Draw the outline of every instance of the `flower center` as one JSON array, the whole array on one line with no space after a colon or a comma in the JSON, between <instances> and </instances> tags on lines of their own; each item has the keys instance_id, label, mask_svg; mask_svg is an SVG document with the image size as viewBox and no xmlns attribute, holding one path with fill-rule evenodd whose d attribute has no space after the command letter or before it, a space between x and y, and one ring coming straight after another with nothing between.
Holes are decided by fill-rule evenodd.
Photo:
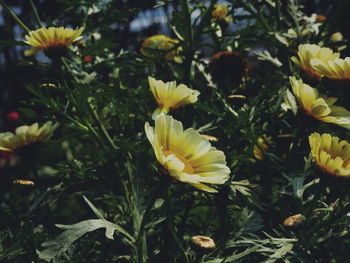
<instances>
[{"instance_id":1,"label":"flower center","mask_svg":"<svg viewBox=\"0 0 350 263\"><path fill-rule=\"evenodd\" d=\"M166 157L171 154L174 154L185 166L184 170L182 171L189 174L193 174L194 172L194 170L190 162L185 158L179 154L173 151L169 150L170 151L165 151L163 152Z\"/></svg>"}]
</instances>

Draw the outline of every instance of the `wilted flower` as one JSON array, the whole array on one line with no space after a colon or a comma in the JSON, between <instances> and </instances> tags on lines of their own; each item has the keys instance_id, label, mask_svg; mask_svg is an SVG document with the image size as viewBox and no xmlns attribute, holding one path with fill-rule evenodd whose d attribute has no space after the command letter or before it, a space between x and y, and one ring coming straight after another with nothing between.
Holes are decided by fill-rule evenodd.
<instances>
[{"instance_id":1,"label":"wilted flower","mask_svg":"<svg viewBox=\"0 0 350 263\"><path fill-rule=\"evenodd\" d=\"M155 128L150 127L149 123L145 124L146 135L152 146L158 161L164 168L170 176L179 181L187 183L201 190L209 192L217 192L217 190L205 184L223 184L229 179L230 170L226 165L226 159L224 153L211 146L208 140L200 136L200 134L191 128L184 130L181 122L175 120L170 116L162 114L155 119Z\"/></svg>"},{"instance_id":2,"label":"wilted flower","mask_svg":"<svg viewBox=\"0 0 350 263\"><path fill-rule=\"evenodd\" d=\"M161 80L157 80L151 77L148 77L149 85L152 92L158 104L158 108L153 112L152 116L153 120L159 114L163 112L168 113L170 109L175 109L188 104L196 102L200 93L199 91L188 88L185 84L176 85L175 81L165 83Z\"/></svg>"},{"instance_id":3,"label":"wilted flower","mask_svg":"<svg viewBox=\"0 0 350 263\"><path fill-rule=\"evenodd\" d=\"M45 141L49 139L53 134L53 132L57 125L53 125L51 121L46 122L40 129L38 123L35 123L30 126L25 125L17 128L16 129L15 133L10 132L0 133L0 147L4 147L9 149L13 151L21 147L38 142Z\"/></svg>"},{"instance_id":4,"label":"wilted flower","mask_svg":"<svg viewBox=\"0 0 350 263\"><path fill-rule=\"evenodd\" d=\"M319 59L312 59L311 62L312 67L320 74L321 74L331 79L342 80L350 80L350 57L346 57L345 59L341 59L337 58L333 60L323 61Z\"/></svg>"},{"instance_id":5,"label":"wilted flower","mask_svg":"<svg viewBox=\"0 0 350 263\"><path fill-rule=\"evenodd\" d=\"M309 142L311 150L311 154L317 166L325 173L330 175L339 176L350 176L350 144L344 140L340 141L338 137L325 133L321 135L318 133L312 133L309 137Z\"/></svg>"},{"instance_id":6,"label":"wilted flower","mask_svg":"<svg viewBox=\"0 0 350 263\"><path fill-rule=\"evenodd\" d=\"M306 219L302 214L297 214L292 216L291 216L284 220L283 225L286 227L296 227L303 223Z\"/></svg>"},{"instance_id":7,"label":"wilted flower","mask_svg":"<svg viewBox=\"0 0 350 263\"><path fill-rule=\"evenodd\" d=\"M212 20L218 20L222 19L226 21L227 22L231 22L232 20L232 18L228 18L227 15L229 11L227 5L215 5L215 7L211 14L212 16Z\"/></svg>"},{"instance_id":8,"label":"wilted flower","mask_svg":"<svg viewBox=\"0 0 350 263\"><path fill-rule=\"evenodd\" d=\"M304 70L306 74L310 76L312 78L319 80L322 76L323 74L318 71L314 70L316 69L311 65L311 60L313 59L317 59L323 62L328 63L328 61L333 60L337 58L339 58L340 53L334 53L331 49L323 47L313 44L302 44L304 45L299 45L298 50L298 58L294 56L290 59L303 70Z\"/></svg>"},{"instance_id":9,"label":"wilted flower","mask_svg":"<svg viewBox=\"0 0 350 263\"><path fill-rule=\"evenodd\" d=\"M164 55L167 60L173 60L176 62L181 63L182 59L178 56L178 52L182 49L176 47L179 43L178 39L173 39L168 37L164 35L155 35L145 39L140 50L142 54L148 57Z\"/></svg>"},{"instance_id":10,"label":"wilted flower","mask_svg":"<svg viewBox=\"0 0 350 263\"><path fill-rule=\"evenodd\" d=\"M333 123L345 128L350 129L350 112L341 106L337 106L333 105L338 99L333 97L328 97L317 90L302 82L302 79L298 80L294 77L290 77L290 82L295 96L300 106L304 111L308 115L314 118L323 122L329 123Z\"/></svg>"},{"instance_id":11,"label":"wilted flower","mask_svg":"<svg viewBox=\"0 0 350 263\"><path fill-rule=\"evenodd\" d=\"M25 51L25 56L30 56L34 54L39 50L43 50L47 56L52 57L56 57L61 55L64 50L74 42L78 41L82 38L81 34L84 28L82 27L75 29L60 27L51 27L47 28L41 28L37 30L29 32L25 37L26 41L24 42L34 47L33 48ZM58 52L60 54L54 54Z\"/></svg>"},{"instance_id":12,"label":"wilted flower","mask_svg":"<svg viewBox=\"0 0 350 263\"><path fill-rule=\"evenodd\" d=\"M253 151L254 155L257 159L261 160L265 159L264 152L269 149L269 145L267 144L271 143L271 138L264 136L263 137L259 137L256 145L254 145Z\"/></svg>"},{"instance_id":13,"label":"wilted flower","mask_svg":"<svg viewBox=\"0 0 350 263\"><path fill-rule=\"evenodd\" d=\"M215 249L216 247L216 245L213 239L207 236L195 235L197 236L192 236L191 239L192 244L193 244L198 248L208 250Z\"/></svg>"},{"instance_id":14,"label":"wilted flower","mask_svg":"<svg viewBox=\"0 0 350 263\"><path fill-rule=\"evenodd\" d=\"M237 86L242 82L243 78L248 72L249 68L249 64L247 59L243 58L239 53L228 51L222 51L224 52L219 52L212 56L211 60L208 66L208 70L212 77L215 82L226 81L232 84Z\"/></svg>"}]
</instances>

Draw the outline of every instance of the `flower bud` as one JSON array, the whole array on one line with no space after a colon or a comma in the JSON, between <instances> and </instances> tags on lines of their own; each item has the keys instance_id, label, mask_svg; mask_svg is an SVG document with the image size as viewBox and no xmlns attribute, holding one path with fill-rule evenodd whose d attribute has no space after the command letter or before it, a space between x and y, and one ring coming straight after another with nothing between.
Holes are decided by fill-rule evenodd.
<instances>
[{"instance_id":1,"label":"flower bud","mask_svg":"<svg viewBox=\"0 0 350 263\"><path fill-rule=\"evenodd\" d=\"M339 42L343 40L343 37L342 33L338 32L334 33L330 36L330 41L334 43Z\"/></svg>"},{"instance_id":2,"label":"flower bud","mask_svg":"<svg viewBox=\"0 0 350 263\"><path fill-rule=\"evenodd\" d=\"M198 235L196 236L191 237L191 241L192 243L195 247L196 248L200 250L211 250L216 248L216 245L213 239L209 237L205 236Z\"/></svg>"},{"instance_id":3,"label":"flower bud","mask_svg":"<svg viewBox=\"0 0 350 263\"><path fill-rule=\"evenodd\" d=\"M303 223L306 219L302 214L297 214L292 216L291 216L284 220L283 225L283 226L292 228L295 227L296 227Z\"/></svg>"}]
</instances>

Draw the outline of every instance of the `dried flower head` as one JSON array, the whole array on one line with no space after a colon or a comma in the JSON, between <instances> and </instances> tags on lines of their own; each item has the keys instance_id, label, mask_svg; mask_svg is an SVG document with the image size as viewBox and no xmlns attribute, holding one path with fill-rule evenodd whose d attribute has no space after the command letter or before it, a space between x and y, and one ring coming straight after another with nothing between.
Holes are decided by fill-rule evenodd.
<instances>
[{"instance_id":1,"label":"dried flower head","mask_svg":"<svg viewBox=\"0 0 350 263\"><path fill-rule=\"evenodd\" d=\"M291 216L284 220L283 225L283 226L288 227L296 227L303 223L306 219L302 214L298 214Z\"/></svg>"},{"instance_id":2,"label":"dried flower head","mask_svg":"<svg viewBox=\"0 0 350 263\"><path fill-rule=\"evenodd\" d=\"M188 88L187 86L183 84L177 85L175 81L168 82L164 83L163 81L155 79L151 77L148 77L148 80L151 92L153 93L154 97L157 101L158 107L152 114L152 118L155 119L155 117L161 113L168 113L171 109L175 109L185 105L193 103L197 101L200 93L199 91Z\"/></svg>"},{"instance_id":3,"label":"dried flower head","mask_svg":"<svg viewBox=\"0 0 350 263\"><path fill-rule=\"evenodd\" d=\"M191 128L184 130L181 122L175 120L170 116L161 114L156 117L155 123L155 127L150 127L149 123L144 124L147 137L152 146L157 159L170 176L179 181L187 183L201 190L209 192L217 192L217 190L205 184L223 184L229 179L230 170L226 165L226 159L224 153L211 146L208 140L200 136L200 134Z\"/></svg>"},{"instance_id":4,"label":"dried flower head","mask_svg":"<svg viewBox=\"0 0 350 263\"><path fill-rule=\"evenodd\" d=\"M53 57L62 55L63 51L74 42L78 41L82 38L81 34L84 29L83 27L73 29L61 27L50 27L48 28L41 28L37 30L29 32L25 37L26 41L24 42L34 47L33 48L25 51L25 56L30 56L34 54L40 50L43 50L48 57ZM54 54L58 52L60 54Z\"/></svg>"},{"instance_id":5,"label":"dried flower head","mask_svg":"<svg viewBox=\"0 0 350 263\"><path fill-rule=\"evenodd\" d=\"M304 84L302 80L298 80L294 77L290 77L290 82L295 96L297 100L299 105L303 110L306 114L320 121L328 123L332 123L348 129L350 129L350 112L344 108L340 106L335 106L334 104L338 99L333 97L328 97L324 94L320 93L315 89L306 84Z\"/></svg>"},{"instance_id":6,"label":"dried flower head","mask_svg":"<svg viewBox=\"0 0 350 263\"><path fill-rule=\"evenodd\" d=\"M299 45L298 50L298 58L294 56L291 59L294 63L300 67L308 76L314 79L319 80L324 74L317 70L315 68L312 64L311 66L311 60L316 59L317 59L325 63L328 63L328 61L332 61L338 58L339 58L340 54L338 53L334 53L331 49L323 47L313 44L302 44L304 45Z\"/></svg>"},{"instance_id":7,"label":"dried flower head","mask_svg":"<svg viewBox=\"0 0 350 263\"><path fill-rule=\"evenodd\" d=\"M309 137L309 142L311 150L311 154L315 163L320 170L327 174L337 176L350 176L350 145L346 140L339 141L340 139L327 133L321 135L318 133L312 133Z\"/></svg>"},{"instance_id":8,"label":"dried flower head","mask_svg":"<svg viewBox=\"0 0 350 263\"><path fill-rule=\"evenodd\" d=\"M217 52L212 58L208 66L208 70L212 77L215 82L219 82L223 81L231 83L233 85L238 86L242 81L244 76L248 73L249 69L249 65L248 60L242 57L239 53L229 51Z\"/></svg>"}]
</instances>

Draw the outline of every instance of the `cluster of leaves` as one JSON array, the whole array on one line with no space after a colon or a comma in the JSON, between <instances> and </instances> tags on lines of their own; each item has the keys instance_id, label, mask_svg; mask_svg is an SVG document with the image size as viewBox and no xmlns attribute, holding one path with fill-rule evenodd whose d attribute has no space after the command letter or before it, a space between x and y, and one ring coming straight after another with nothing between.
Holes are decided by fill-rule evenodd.
<instances>
[{"instance_id":1,"label":"cluster of leaves","mask_svg":"<svg viewBox=\"0 0 350 263\"><path fill-rule=\"evenodd\" d=\"M84 26L84 42L72 46L70 55L56 60L48 60L40 55L20 60L15 73L25 72L19 84L26 87L25 99L21 102L20 111L25 123L52 120L60 124L52 140L42 144L40 149L21 157L21 162L15 167L1 168L0 262L201 262L209 263L242 262L348 262L350 200L347 190L350 182L324 179L313 167L309 154L308 135L315 130L315 123L309 123L298 110L286 112L281 106L289 86L288 76L301 74L291 63L290 56L295 54L298 44L322 42L326 45L335 48L339 47L329 41L329 36L336 31L332 18L343 15L346 3L327 1L327 21L315 25L303 12L303 1L292 0L284 1L258 0L254 1L232 0L226 2L234 22L212 21L211 15L218 1L167 1L154 3L154 10L163 10L168 16L168 31L180 42L182 62L167 61L162 57L145 57L138 51L144 35L130 32L130 22L148 5L134 1L94 0L62 1L41 1L29 6L33 12L29 17L19 16L29 28L36 29L41 18L46 26L56 25ZM147 75L166 81L175 80L201 92L198 102L170 113L187 127L192 127L201 133L215 136L219 140L211 144L225 153L232 176L217 194L207 194L181 183L171 183L169 190L163 193L164 182L143 129L145 122L150 122L155 103L147 83ZM218 51L236 51L249 60L250 68L242 83L234 85L228 81L213 82L208 71L208 57ZM206 254L191 246L190 238L195 235L211 236L216 241L217 248ZM253 150L258 138L267 135L271 142L261 161L254 158ZM306 217L306 222L294 230L281 225L288 216L301 213ZM317 130L331 133L350 139L346 130L317 122ZM30 179L37 183L33 187L9 184L14 179ZM6 49L22 42L10 37L0 43L0 47Z\"/></svg>"}]
</instances>

